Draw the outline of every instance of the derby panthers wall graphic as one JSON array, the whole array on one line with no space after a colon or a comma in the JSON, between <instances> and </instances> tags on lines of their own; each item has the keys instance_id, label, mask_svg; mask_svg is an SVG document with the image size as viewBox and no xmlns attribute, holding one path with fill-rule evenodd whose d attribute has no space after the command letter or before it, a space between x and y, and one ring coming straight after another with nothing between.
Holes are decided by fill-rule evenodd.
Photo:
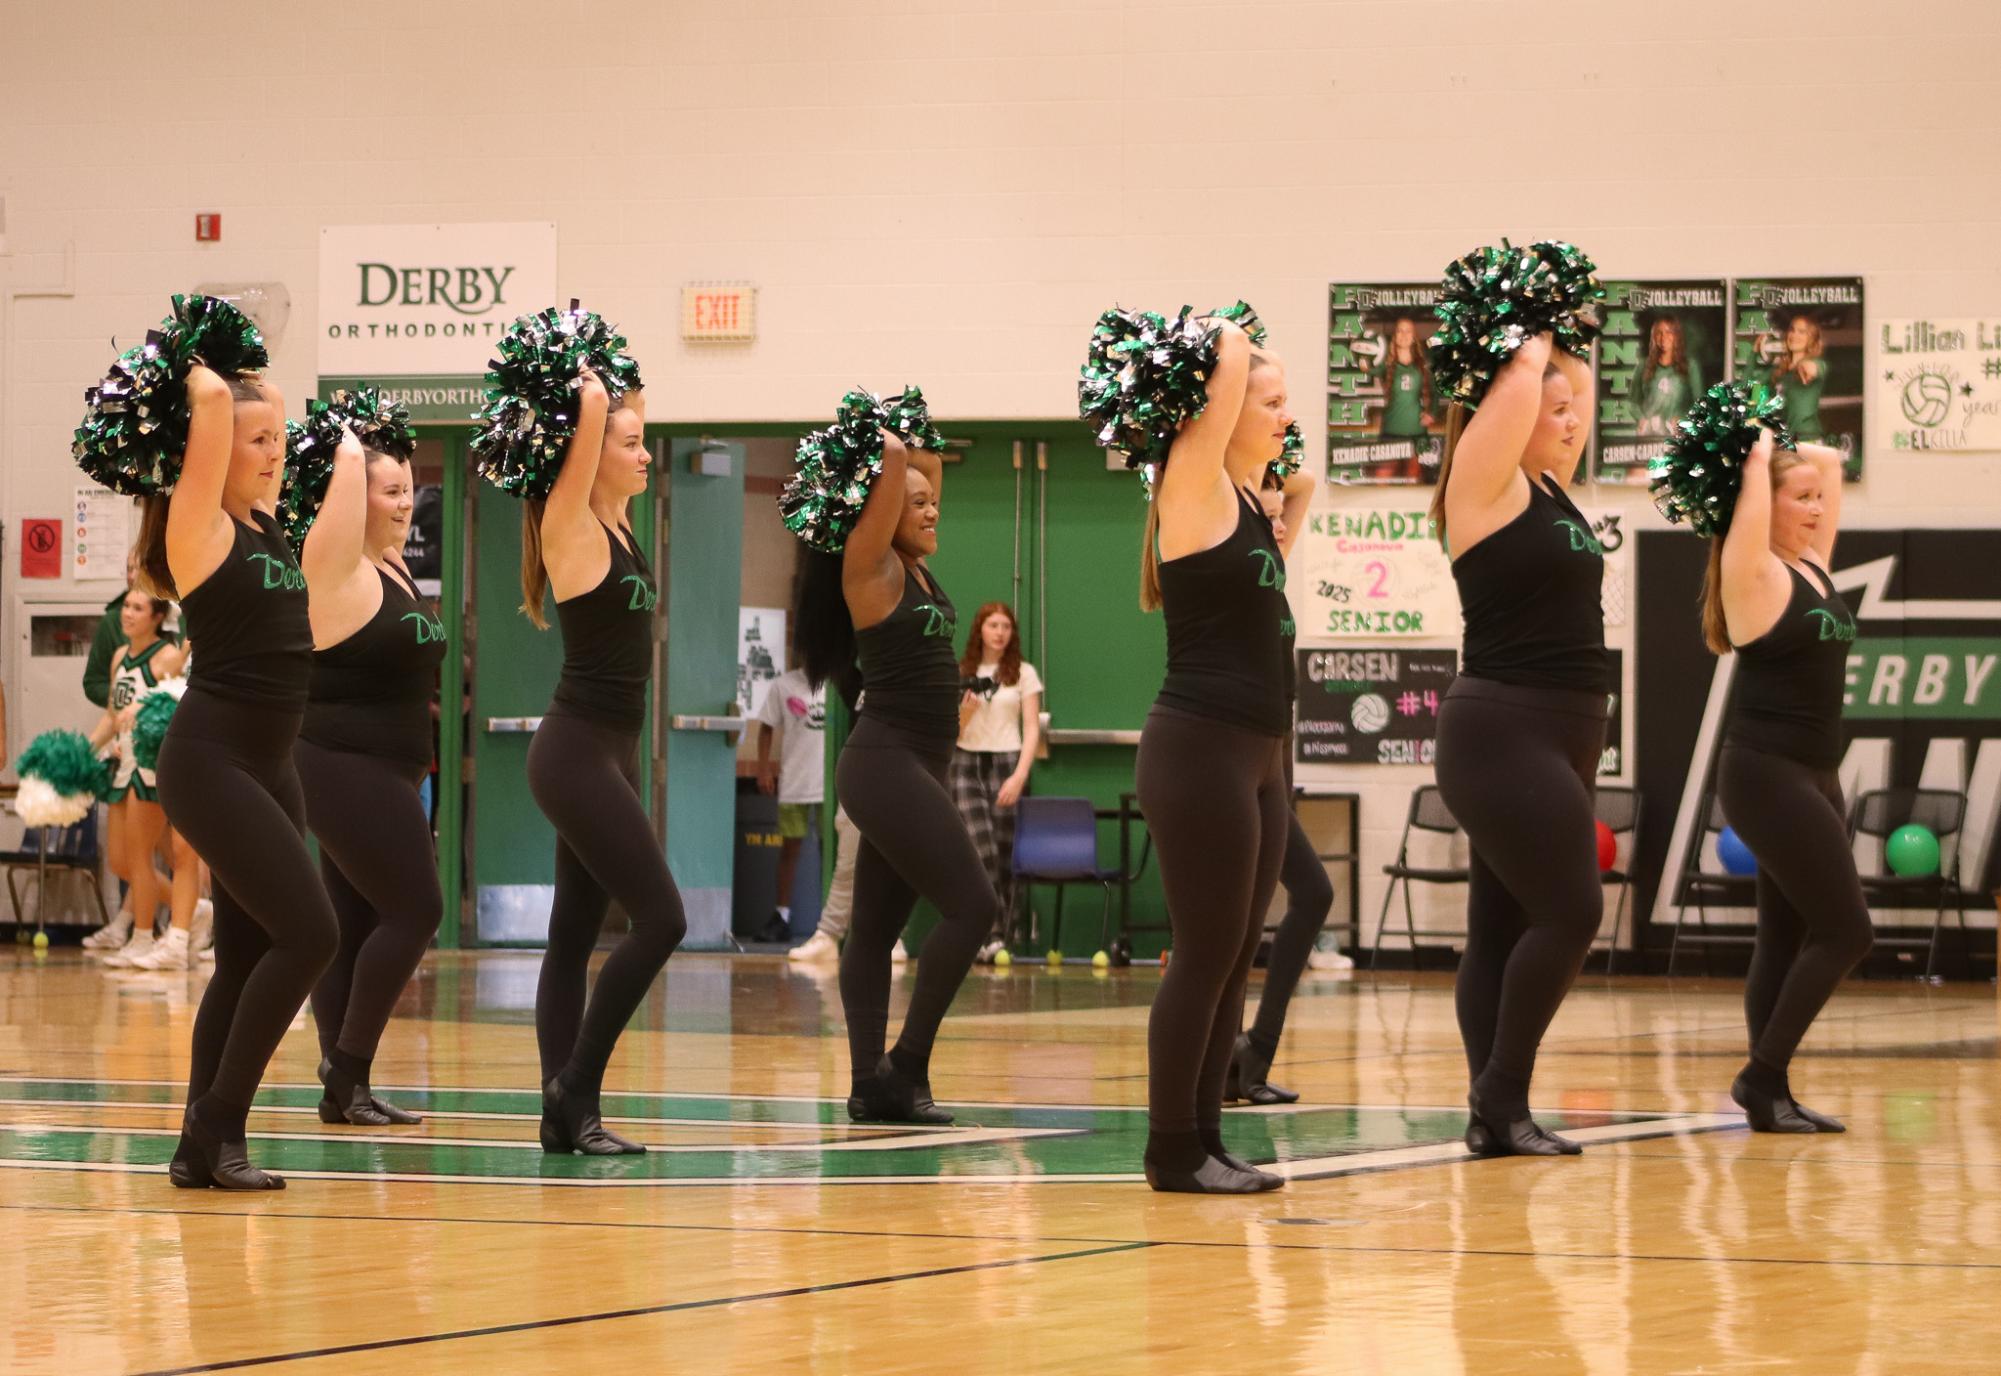
<instances>
[{"instance_id":1,"label":"derby panthers wall graphic","mask_svg":"<svg viewBox=\"0 0 2001 1376\"><path fill-rule=\"evenodd\" d=\"M1848 657L1842 784L1848 799L1875 787L1916 786L1963 791L1968 801L1964 833L1957 841L1960 877L1970 895L1968 917L1987 929L1975 934L1975 948L1993 950L1991 893L2001 886L2001 600L2001 530L1859 530L1841 535L1834 560L1834 582L1854 611L1859 630ZM1674 917L1673 875L1702 840L1701 808L1720 741L1735 658L1713 658L1701 643L1698 612L1707 545L1682 532L1641 533L1636 680L1651 690L1637 694L1637 777L1650 823L1640 839L1636 878L1653 924L1664 930ZM1878 927L1917 923L1922 915L1876 912Z\"/></svg>"}]
</instances>

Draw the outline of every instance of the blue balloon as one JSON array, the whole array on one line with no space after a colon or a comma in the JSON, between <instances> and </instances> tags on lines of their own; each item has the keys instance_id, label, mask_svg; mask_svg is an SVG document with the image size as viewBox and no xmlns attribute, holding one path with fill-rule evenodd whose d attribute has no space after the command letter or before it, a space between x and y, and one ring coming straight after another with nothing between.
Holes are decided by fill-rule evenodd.
<instances>
[{"instance_id":1,"label":"blue balloon","mask_svg":"<svg viewBox=\"0 0 2001 1376\"><path fill-rule=\"evenodd\" d=\"M1717 844L1718 856L1726 872L1734 876L1749 876L1756 873L1757 861L1749 848L1732 828L1727 826L1721 831Z\"/></svg>"}]
</instances>

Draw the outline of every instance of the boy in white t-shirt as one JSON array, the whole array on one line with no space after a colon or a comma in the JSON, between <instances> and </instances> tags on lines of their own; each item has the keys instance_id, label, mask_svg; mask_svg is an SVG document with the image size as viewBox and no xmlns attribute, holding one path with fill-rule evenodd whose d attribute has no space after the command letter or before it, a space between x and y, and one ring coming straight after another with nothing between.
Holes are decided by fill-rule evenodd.
<instances>
[{"instance_id":1,"label":"boy in white t-shirt","mask_svg":"<svg viewBox=\"0 0 2001 1376\"><path fill-rule=\"evenodd\" d=\"M811 687L803 670L795 669L779 676L768 686L758 715L757 778L761 792L778 797L781 846L778 875L778 917L789 926L793 885L802 842L817 821L817 810L824 798L825 763L824 742L825 714L824 690ZM772 760L773 734L779 736L779 760Z\"/></svg>"}]
</instances>

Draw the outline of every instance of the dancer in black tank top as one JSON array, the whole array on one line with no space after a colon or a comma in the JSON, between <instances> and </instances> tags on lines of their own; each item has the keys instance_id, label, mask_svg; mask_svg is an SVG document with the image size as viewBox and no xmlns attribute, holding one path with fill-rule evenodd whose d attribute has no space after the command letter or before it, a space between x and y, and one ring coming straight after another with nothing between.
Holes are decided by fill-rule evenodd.
<instances>
[{"instance_id":1,"label":"dancer in black tank top","mask_svg":"<svg viewBox=\"0 0 2001 1376\"><path fill-rule=\"evenodd\" d=\"M1271 1083L1268 1076L1283 1033L1291 999L1332 907L1335 895L1325 867L1292 806L1292 747L1289 739L1286 747L1287 835L1278 881L1287 898L1287 909L1271 941L1264 981L1253 1025L1237 1040L1223 1093L1227 1102L1245 1101L1261 1106L1298 1101L1299 1093ZM1260 506L1270 523L1282 556L1288 558L1304 523L1315 479L1299 471L1283 482L1270 470L1260 490Z\"/></svg>"},{"instance_id":2,"label":"dancer in black tank top","mask_svg":"<svg viewBox=\"0 0 2001 1376\"><path fill-rule=\"evenodd\" d=\"M929 1063L941 1022L996 919L999 901L950 791L949 769L958 734L961 681L955 645L956 608L924 564L936 550L942 466L938 452L913 446L885 428L880 469L841 551L808 550L802 562L795 617L806 673L815 687L831 680L851 705L861 691L860 711L835 767L838 802L859 831L851 927L841 955L839 982L850 1047L851 1085L848 1112L854 1121L945 1124L954 1119L933 1100ZM920 895L937 908L941 918L918 953L917 975L902 1030L885 1053L893 951Z\"/></svg>"},{"instance_id":3,"label":"dancer in black tank top","mask_svg":"<svg viewBox=\"0 0 2001 1376\"><path fill-rule=\"evenodd\" d=\"M181 477L170 499L149 498L140 538L141 571L157 595L181 597L186 637L201 650L158 756L160 799L172 825L210 865L213 877L215 967L194 1023L188 1109L169 1175L182 1188L275 1189L284 1181L248 1163L245 1120L262 1076L287 1027L335 952L335 915L304 843L304 807L292 753L306 699L312 648L305 581L274 517L284 449L282 401L268 384L229 382L198 365L187 380L193 414Z\"/></svg>"},{"instance_id":4,"label":"dancer in black tank top","mask_svg":"<svg viewBox=\"0 0 2001 1376\"><path fill-rule=\"evenodd\" d=\"M657 586L629 525L628 506L648 483L642 395L628 390L613 413L603 383L586 371L578 425L547 503L529 502L524 513L524 587L526 611L540 626L544 583L553 592L564 645L563 673L527 755L530 791L557 831L555 894L535 1007L544 1095L541 1141L548 1153L636 1154L645 1148L605 1129L599 1107L603 1075L618 1038L687 932L684 907L639 793L638 752L652 667ZM587 968L612 899L628 914L631 928L612 950L590 989Z\"/></svg>"},{"instance_id":5,"label":"dancer in black tank top","mask_svg":"<svg viewBox=\"0 0 2001 1376\"><path fill-rule=\"evenodd\" d=\"M1855 621L1833 585L1829 567L1838 527L1842 477L1841 455L1827 446L1801 444L1797 453L1776 452L1766 433L1741 468L1741 486L1726 535L1713 540L1704 612L1705 639L1719 655L1734 648L1738 660L1716 789L1726 816L1756 858L1757 928L1745 999L1751 1055L1730 1089L1755 1131L1790 1133L1841 1132L1841 1123L1797 1104L1789 1085L1788 1067L1804 1035L1840 982L1870 950L1872 930L1846 826L1846 810L1837 777L1846 662L1855 636Z\"/></svg>"},{"instance_id":6,"label":"dancer in black tank top","mask_svg":"<svg viewBox=\"0 0 2001 1376\"><path fill-rule=\"evenodd\" d=\"M1456 983L1457 1012L1471 1079L1468 1148L1480 1154L1569 1155L1581 1148L1537 1126L1529 1112L1529 1088L1541 1039L1581 967L1602 918L1602 888L1595 847L1595 777L1606 726L1609 687L1600 600L1604 551L1566 492L1588 433L1589 369L1541 335L1524 342L1501 369L1471 418L1453 405L1433 513L1452 558L1465 624L1461 669L1440 709L1436 778L1445 801L1468 835L1471 851L1466 944Z\"/></svg>"},{"instance_id":7,"label":"dancer in black tank top","mask_svg":"<svg viewBox=\"0 0 2001 1376\"><path fill-rule=\"evenodd\" d=\"M415 493L406 442L394 431L370 438L396 449L364 448L351 436L337 453L325 499L303 543L300 560L307 578L316 646L308 705L295 757L305 793L308 823L319 844L322 876L338 917L341 940L334 960L313 990L312 1003L321 1046L322 1122L374 1126L420 1122L419 1117L376 1098L370 1087L374 1054L394 1008L440 924L442 908L430 823L418 789L432 761L431 706L446 642L438 612L419 595L403 558Z\"/></svg>"},{"instance_id":8,"label":"dancer in black tank top","mask_svg":"<svg viewBox=\"0 0 2001 1376\"><path fill-rule=\"evenodd\" d=\"M1254 349L1241 327L1223 321L1204 409L1180 429L1152 494L1143 553L1142 606L1166 614L1167 674L1141 735L1135 770L1139 802L1158 849L1173 946L1149 1020L1149 1135L1144 1158L1145 1177L1156 1191L1245 1194L1279 1187L1283 1178L1255 1169L1227 1152L1221 1136L1221 1102L1242 1020L1245 989L1288 837L1289 800L1284 755L1291 719L1294 624L1286 596L1283 554L1254 493L1265 469L1282 451L1288 424L1284 369L1274 353Z\"/></svg>"}]
</instances>

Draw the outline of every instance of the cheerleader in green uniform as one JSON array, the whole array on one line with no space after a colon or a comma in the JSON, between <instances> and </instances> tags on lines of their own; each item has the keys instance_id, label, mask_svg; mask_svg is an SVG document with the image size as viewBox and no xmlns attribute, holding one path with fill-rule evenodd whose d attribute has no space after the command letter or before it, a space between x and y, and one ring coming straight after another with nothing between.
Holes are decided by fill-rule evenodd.
<instances>
[{"instance_id":1,"label":"cheerleader in green uniform","mask_svg":"<svg viewBox=\"0 0 2001 1376\"><path fill-rule=\"evenodd\" d=\"M1687 352L1682 324L1676 316L1664 315L1656 319L1650 329L1648 353L1635 382L1634 399L1638 415L1636 434L1642 437L1661 437L1668 434L1704 389L1699 365Z\"/></svg>"},{"instance_id":2,"label":"cheerleader in green uniform","mask_svg":"<svg viewBox=\"0 0 2001 1376\"><path fill-rule=\"evenodd\" d=\"M154 859L166 829L166 818L158 799L154 771L137 764L131 733L138 703L159 682L180 672L183 649L161 632L170 604L136 588L128 591L120 609L120 625L127 642L113 654L107 707L91 733L91 741L111 762L112 782L106 798L111 808L123 814L118 832L121 845L110 858L113 870L131 887L131 910L135 917L130 941L105 963L113 967L187 968L188 933L185 927L172 927L164 945L177 958L170 964L156 958L154 922L158 907L166 900Z\"/></svg>"}]
</instances>

